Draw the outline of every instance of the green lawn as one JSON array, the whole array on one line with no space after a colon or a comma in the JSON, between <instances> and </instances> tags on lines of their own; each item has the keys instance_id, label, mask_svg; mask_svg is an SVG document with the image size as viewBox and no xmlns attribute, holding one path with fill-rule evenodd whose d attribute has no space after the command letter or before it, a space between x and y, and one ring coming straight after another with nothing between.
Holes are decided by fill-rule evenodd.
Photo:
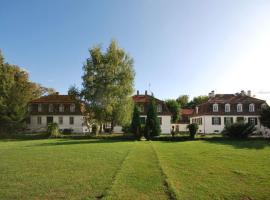
<instances>
[{"instance_id":1,"label":"green lawn","mask_svg":"<svg viewBox=\"0 0 270 200\"><path fill-rule=\"evenodd\" d=\"M164 139L157 141L132 141L109 138L107 139L50 139L28 140L0 140L0 199L23 199L27 200L34 199L193 199L237 199L241 200L258 199L270 199L270 141L261 139L238 141L226 140L221 138L190 141L183 140L175 141Z\"/></svg>"}]
</instances>

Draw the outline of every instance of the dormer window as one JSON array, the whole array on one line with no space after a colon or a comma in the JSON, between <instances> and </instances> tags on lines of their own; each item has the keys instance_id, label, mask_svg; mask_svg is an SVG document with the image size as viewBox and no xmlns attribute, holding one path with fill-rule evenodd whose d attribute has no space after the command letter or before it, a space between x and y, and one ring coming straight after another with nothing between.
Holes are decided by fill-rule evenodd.
<instances>
[{"instance_id":1,"label":"dormer window","mask_svg":"<svg viewBox=\"0 0 270 200\"><path fill-rule=\"evenodd\" d=\"M218 104L213 104L213 112L218 112Z\"/></svg>"},{"instance_id":2,"label":"dormer window","mask_svg":"<svg viewBox=\"0 0 270 200\"><path fill-rule=\"evenodd\" d=\"M261 106L261 109L266 109L267 108L267 104L265 103L264 102Z\"/></svg>"},{"instance_id":3,"label":"dormer window","mask_svg":"<svg viewBox=\"0 0 270 200\"><path fill-rule=\"evenodd\" d=\"M157 107L157 111L158 113L162 112L162 105L158 104Z\"/></svg>"},{"instance_id":4,"label":"dormer window","mask_svg":"<svg viewBox=\"0 0 270 200\"><path fill-rule=\"evenodd\" d=\"M199 108L200 107L196 106L196 114L198 114Z\"/></svg>"},{"instance_id":5,"label":"dormer window","mask_svg":"<svg viewBox=\"0 0 270 200\"><path fill-rule=\"evenodd\" d=\"M70 112L75 112L75 104L71 104L70 107Z\"/></svg>"},{"instance_id":6,"label":"dormer window","mask_svg":"<svg viewBox=\"0 0 270 200\"><path fill-rule=\"evenodd\" d=\"M242 104L237 104L237 112L242 112L243 111L243 107Z\"/></svg>"},{"instance_id":7,"label":"dormer window","mask_svg":"<svg viewBox=\"0 0 270 200\"><path fill-rule=\"evenodd\" d=\"M249 112L255 112L255 106L252 102L252 104L249 104Z\"/></svg>"},{"instance_id":8,"label":"dormer window","mask_svg":"<svg viewBox=\"0 0 270 200\"><path fill-rule=\"evenodd\" d=\"M42 110L42 105L40 104L38 104L38 112L41 112Z\"/></svg>"},{"instance_id":9,"label":"dormer window","mask_svg":"<svg viewBox=\"0 0 270 200\"><path fill-rule=\"evenodd\" d=\"M144 112L144 105L140 105L138 106L139 112Z\"/></svg>"},{"instance_id":10,"label":"dormer window","mask_svg":"<svg viewBox=\"0 0 270 200\"><path fill-rule=\"evenodd\" d=\"M53 104L49 104L49 112L53 112Z\"/></svg>"},{"instance_id":11,"label":"dormer window","mask_svg":"<svg viewBox=\"0 0 270 200\"><path fill-rule=\"evenodd\" d=\"M64 105L62 104L60 104L59 108L59 112L64 112Z\"/></svg>"},{"instance_id":12,"label":"dormer window","mask_svg":"<svg viewBox=\"0 0 270 200\"><path fill-rule=\"evenodd\" d=\"M230 104L225 104L225 112L230 112Z\"/></svg>"}]
</instances>

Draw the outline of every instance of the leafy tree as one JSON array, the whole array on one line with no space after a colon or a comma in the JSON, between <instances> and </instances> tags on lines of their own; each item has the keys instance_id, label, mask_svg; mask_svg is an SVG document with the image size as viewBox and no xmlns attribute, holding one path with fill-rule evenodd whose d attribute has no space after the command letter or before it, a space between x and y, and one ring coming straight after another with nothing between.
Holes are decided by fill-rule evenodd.
<instances>
[{"instance_id":1,"label":"leafy tree","mask_svg":"<svg viewBox=\"0 0 270 200\"><path fill-rule=\"evenodd\" d=\"M187 126L188 130L189 129L190 137L191 139L195 139L194 138L198 130L198 128L199 128L197 123L192 123L188 125Z\"/></svg>"},{"instance_id":2,"label":"leafy tree","mask_svg":"<svg viewBox=\"0 0 270 200\"><path fill-rule=\"evenodd\" d=\"M131 97L133 90L133 83L135 74L133 68L133 61L124 50L118 47L117 43L113 40L105 53L103 53L100 46L94 47L89 50L90 56L87 60L83 68L84 72L83 78L83 87L81 93L80 92L82 98L85 102L87 112L92 114L91 118L95 120L100 124L110 122L111 124L111 131L113 131L113 127L117 124L121 125L130 123L133 106L133 102Z\"/></svg>"},{"instance_id":3,"label":"leafy tree","mask_svg":"<svg viewBox=\"0 0 270 200\"><path fill-rule=\"evenodd\" d=\"M159 136L161 132L160 124L159 120L157 116L157 112L156 105L154 101L155 100L152 100L149 106L147 113L147 117L145 127L145 138L149 140L150 139L155 136Z\"/></svg>"},{"instance_id":4,"label":"leafy tree","mask_svg":"<svg viewBox=\"0 0 270 200\"><path fill-rule=\"evenodd\" d=\"M171 100L166 100L165 102L169 110L172 114L172 118L171 122L174 123L176 123L180 118L179 112L180 110L180 106L176 100L170 99Z\"/></svg>"},{"instance_id":5,"label":"leafy tree","mask_svg":"<svg viewBox=\"0 0 270 200\"><path fill-rule=\"evenodd\" d=\"M47 133L50 137L54 137L56 138L61 136L59 129L59 127L57 123L51 123L47 125Z\"/></svg>"},{"instance_id":6,"label":"leafy tree","mask_svg":"<svg viewBox=\"0 0 270 200\"><path fill-rule=\"evenodd\" d=\"M270 107L266 107L268 108L263 109L261 113L261 117L260 120L263 126L268 127L266 128L270 128Z\"/></svg>"},{"instance_id":7,"label":"leafy tree","mask_svg":"<svg viewBox=\"0 0 270 200\"><path fill-rule=\"evenodd\" d=\"M130 128L131 131L137 139L140 139L141 137L141 129L140 114L137 106L135 104L133 112L132 121Z\"/></svg>"},{"instance_id":8,"label":"leafy tree","mask_svg":"<svg viewBox=\"0 0 270 200\"><path fill-rule=\"evenodd\" d=\"M36 83L29 81L29 76L27 72L16 65L12 65L4 62L4 58L0 51L0 132L5 132L16 131L17 128L21 128L25 125L25 121L27 116L27 105L29 101L35 98L39 97L48 91L48 89Z\"/></svg>"},{"instance_id":9,"label":"leafy tree","mask_svg":"<svg viewBox=\"0 0 270 200\"><path fill-rule=\"evenodd\" d=\"M183 95L179 96L176 100L182 109L183 108L184 108L188 105L189 101L189 96L187 95Z\"/></svg>"},{"instance_id":10,"label":"leafy tree","mask_svg":"<svg viewBox=\"0 0 270 200\"><path fill-rule=\"evenodd\" d=\"M197 105L207 102L209 98L210 97L206 96L201 95L201 96L194 97L192 101L190 101L187 105L188 108L195 108Z\"/></svg>"},{"instance_id":11,"label":"leafy tree","mask_svg":"<svg viewBox=\"0 0 270 200\"><path fill-rule=\"evenodd\" d=\"M222 133L225 136L232 138L236 138L240 139L242 138L246 138L256 130L255 126L254 125L249 123L238 122L233 124L232 124L225 126L225 127Z\"/></svg>"}]
</instances>

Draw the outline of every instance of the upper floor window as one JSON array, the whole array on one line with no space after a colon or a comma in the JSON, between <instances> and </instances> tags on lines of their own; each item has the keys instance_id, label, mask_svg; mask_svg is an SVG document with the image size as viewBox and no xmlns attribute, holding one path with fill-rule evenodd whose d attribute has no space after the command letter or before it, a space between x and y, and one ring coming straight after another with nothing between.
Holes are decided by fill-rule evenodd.
<instances>
[{"instance_id":1,"label":"upper floor window","mask_svg":"<svg viewBox=\"0 0 270 200\"><path fill-rule=\"evenodd\" d=\"M162 112L162 105L158 104L157 107L157 112Z\"/></svg>"},{"instance_id":2,"label":"upper floor window","mask_svg":"<svg viewBox=\"0 0 270 200\"><path fill-rule=\"evenodd\" d=\"M41 112L42 110L42 105L40 104L38 104L38 112Z\"/></svg>"},{"instance_id":3,"label":"upper floor window","mask_svg":"<svg viewBox=\"0 0 270 200\"><path fill-rule=\"evenodd\" d=\"M70 112L75 112L75 104L71 104L70 107Z\"/></svg>"},{"instance_id":4,"label":"upper floor window","mask_svg":"<svg viewBox=\"0 0 270 200\"><path fill-rule=\"evenodd\" d=\"M49 104L49 112L53 112L53 104Z\"/></svg>"},{"instance_id":5,"label":"upper floor window","mask_svg":"<svg viewBox=\"0 0 270 200\"><path fill-rule=\"evenodd\" d=\"M218 104L213 104L213 112L218 112Z\"/></svg>"},{"instance_id":6,"label":"upper floor window","mask_svg":"<svg viewBox=\"0 0 270 200\"><path fill-rule=\"evenodd\" d=\"M199 111L199 107L197 106L196 106L196 113L197 115Z\"/></svg>"},{"instance_id":7,"label":"upper floor window","mask_svg":"<svg viewBox=\"0 0 270 200\"><path fill-rule=\"evenodd\" d=\"M242 104L237 104L237 112L242 112L243 111L243 107Z\"/></svg>"},{"instance_id":8,"label":"upper floor window","mask_svg":"<svg viewBox=\"0 0 270 200\"><path fill-rule=\"evenodd\" d=\"M267 104L265 103L264 102L261 106L261 109L266 109L267 108Z\"/></svg>"},{"instance_id":9,"label":"upper floor window","mask_svg":"<svg viewBox=\"0 0 270 200\"><path fill-rule=\"evenodd\" d=\"M225 104L225 112L230 112L230 104Z\"/></svg>"},{"instance_id":10,"label":"upper floor window","mask_svg":"<svg viewBox=\"0 0 270 200\"><path fill-rule=\"evenodd\" d=\"M144 112L144 105L139 105L138 108L139 112Z\"/></svg>"},{"instance_id":11,"label":"upper floor window","mask_svg":"<svg viewBox=\"0 0 270 200\"><path fill-rule=\"evenodd\" d=\"M29 104L27 109L29 113L30 112L32 111L32 107L31 104Z\"/></svg>"},{"instance_id":12,"label":"upper floor window","mask_svg":"<svg viewBox=\"0 0 270 200\"><path fill-rule=\"evenodd\" d=\"M249 112L255 112L255 106L252 102L252 104L249 104Z\"/></svg>"},{"instance_id":13,"label":"upper floor window","mask_svg":"<svg viewBox=\"0 0 270 200\"><path fill-rule=\"evenodd\" d=\"M64 105L62 104L60 104L59 108L59 112L64 112Z\"/></svg>"}]
</instances>

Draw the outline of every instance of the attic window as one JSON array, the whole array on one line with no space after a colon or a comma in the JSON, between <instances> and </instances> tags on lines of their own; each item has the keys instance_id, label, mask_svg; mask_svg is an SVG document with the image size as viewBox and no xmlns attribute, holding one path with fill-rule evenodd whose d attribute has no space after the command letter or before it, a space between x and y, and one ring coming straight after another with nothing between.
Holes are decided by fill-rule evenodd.
<instances>
[{"instance_id":1,"label":"attic window","mask_svg":"<svg viewBox=\"0 0 270 200\"><path fill-rule=\"evenodd\" d=\"M53 104L49 104L49 112L53 112Z\"/></svg>"},{"instance_id":2,"label":"attic window","mask_svg":"<svg viewBox=\"0 0 270 200\"><path fill-rule=\"evenodd\" d=\"M32 111L32 107L30 103L28 106L28 112L31 112Z\"/></svg>"},{"instance_id":3,"label":"attic window","mask_svg":"<svg viewBox=\"0 0 270 200\"><path fill-rule=\"evenodd\" d=\"M230 112L230 104L225 104L225 112Z\"/></svg>"},{"instance_id":4,"label":"attic window","mask_svg":"<svg viewBox=\"0 0 270 200\"><path fill-rule=\"evenodd\" d=\"M59 112L64 112L64 108L63 104L60 104L59 108Z\"/></svg>"},{"instance_id":5,"label":"attic window","mask_svg":"<svg viewBox=\"0 0 270 200\"><path fill-rule=\"evenodd\" d=\"M42 110L42 105L40 104L38 104L38 112L41 112Z\"/></svg>"},{"instance_id":6,"label":"attic window","mask_svg":"<svg viewBox=\"0 0 270 200\"><path fill-rule=\"evenodd\" d=\"M75 112L75 104L71 104L70 107L70 112Z\"/></svg>"},{"instance_id":7,"label":"attic window","mask_svg":"<svg viewBox=\"0 0 270 200\"><path fill-rule=\"evenodd\" d=\"M249 112L255 112L255 107L253 103L249 105Z\"/></svg>"},{"instance_id":8,"label":"attic window","mask_svg":"<svg viewBox=\"0 0 270 200\"><path fill-rule=\"evenodd\" d=\"M138 108L139 112L144 112L144 105L139 105Z\"/></svg>"},{"instance_id":9,"label":"attic window","mask_svg":"<svg viewBox=\"0 0 270 200\"><path fill-rule=\"evenodd\" d=\"M218 112L218 104L213 104L213 112Z\"/></svg>"},{"instance_id":10,"label":"attic window","mask_svg":"<svg viewBox=\"0 0 270 200\"><path fill-rule=\"evenodd\" d=\"M242 112L243 111L242 104L237 104L237 112Z\"/></svg>"}]
</instances>

